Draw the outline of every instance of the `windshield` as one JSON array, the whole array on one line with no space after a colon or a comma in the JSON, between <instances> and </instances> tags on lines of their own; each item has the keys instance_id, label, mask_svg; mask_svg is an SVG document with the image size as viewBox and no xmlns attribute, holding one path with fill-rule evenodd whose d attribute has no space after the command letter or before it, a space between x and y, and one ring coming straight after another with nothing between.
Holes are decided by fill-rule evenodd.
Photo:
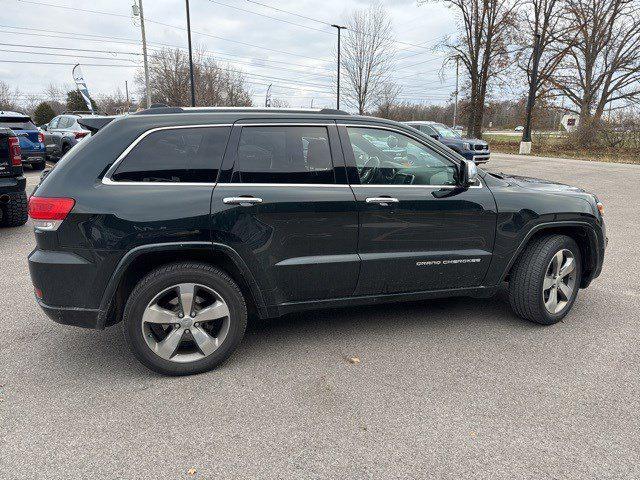
<instances>
[{"instance_id":1,"label":"windshield","mask_svg":"<svg viewBox=\"0 0 640 480\"><path fill-rule=\"evenodd\" d=\"M438 133L441 136L447 138L460 138L460 134L457 132L449 128L442 124L431 124L431 127L435 129Z\"/></svg>"},{"instance_id":2,"label":"windshield","mask_svg":"<svg viewBox=\"0 0 640 480\"><path fill-rule=\"evenodd\" d=\"M0 127L10 128L14 130L34 130L38 128L35 125L30 119L29 117L2 117L0 120Z\"/></svg>"}]
</instances>

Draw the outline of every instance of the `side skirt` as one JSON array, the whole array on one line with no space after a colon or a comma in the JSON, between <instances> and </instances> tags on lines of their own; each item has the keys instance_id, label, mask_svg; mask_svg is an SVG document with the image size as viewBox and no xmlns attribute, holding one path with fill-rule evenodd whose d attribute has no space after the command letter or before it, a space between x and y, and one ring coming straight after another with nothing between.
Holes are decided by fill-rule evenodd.
<instances>
[{"instance_id":1,"label":"side skirt","mask_svg":"<svg viewBox=\"0 0 640 480\"><path fill-rule=\"evenodd\" d=\"M494 296L498 291L500 287L486 287L482 286L479 287L429 291L403 293L397 294L386 294L328 299L315 301L295 302L289 302L278 305L277 310L273 316L277 316L300 311L308 310L344 307L385 303L417 301L421 300L462 296L478 298L488 298Z\"/></svg>"}]
</instances>

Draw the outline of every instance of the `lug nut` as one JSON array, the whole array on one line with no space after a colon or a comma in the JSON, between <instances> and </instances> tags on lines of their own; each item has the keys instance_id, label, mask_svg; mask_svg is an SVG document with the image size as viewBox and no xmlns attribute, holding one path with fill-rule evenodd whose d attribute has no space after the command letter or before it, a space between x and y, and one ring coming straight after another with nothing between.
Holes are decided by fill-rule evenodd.
<instances>
[{"instance_id":1,"label":"lug nut","mask_svg":"<svg viewBox=\"0 0 640 480\"><path fill-rule=\"evenodd\" d=\"M185 317L184 316L183 313L179 313L178 317L181 318Z\"/></svg>"}]
</instances>

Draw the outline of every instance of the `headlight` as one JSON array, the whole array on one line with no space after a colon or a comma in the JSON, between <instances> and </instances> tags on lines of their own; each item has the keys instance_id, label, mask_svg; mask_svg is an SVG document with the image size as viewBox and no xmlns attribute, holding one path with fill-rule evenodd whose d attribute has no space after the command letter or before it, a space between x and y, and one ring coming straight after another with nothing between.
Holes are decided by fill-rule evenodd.
<instances>
[{"instance_id":1,"label":"headlight","mask_svg":"<svg viewBox=\"0 0 640 480\"><path fill-rule=\"evenodd\" d=\"M466 150L471 150L471 144L466 142L464 143L463 144L463 149Z\"/></svg>"}]
</instances>

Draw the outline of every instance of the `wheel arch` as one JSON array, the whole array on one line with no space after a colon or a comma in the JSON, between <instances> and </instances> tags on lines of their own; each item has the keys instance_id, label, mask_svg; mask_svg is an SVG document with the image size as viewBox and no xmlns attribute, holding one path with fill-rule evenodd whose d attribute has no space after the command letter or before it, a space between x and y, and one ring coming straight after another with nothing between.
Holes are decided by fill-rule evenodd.
<instances>
[{"instance_id":1,"label":"wheel arch","mask_svg":"<svg viewBox=\"0 0 640 480\"><path fill-rule=\"evenodd\" d=\"M246 299L249 310L254 312L263 318L268 316L267 308L260 288L250 270L237 252L225 245L206 242L185 242L181 243L166 243L140 246L131 250L120 260L107 285L100 304L97 328L101 329L119 322L121 318L121 314L129 294L140 279L149 272L163 265L183 261L197 261L215 266L225 271L237 283Z\"/></svg>"},{"instance_id":2,"label":"wheel arch","mask_svg":"<svg viewBox=\"0 0 640 480\"><path fill-rule=\"evenodd\" d=\"M588 286L598 265L598 259L599 253L597 236L593 226L586 222L557 222L541 224L531 229L522 241L504 270L501 279L507 281L514 266L526 248L531 242L540 237L555 234L568 236L575 241L580 249L580 253L582 266L582 277L580 283L580 288L584 288Z\"/></svg>"}]
</instances>

